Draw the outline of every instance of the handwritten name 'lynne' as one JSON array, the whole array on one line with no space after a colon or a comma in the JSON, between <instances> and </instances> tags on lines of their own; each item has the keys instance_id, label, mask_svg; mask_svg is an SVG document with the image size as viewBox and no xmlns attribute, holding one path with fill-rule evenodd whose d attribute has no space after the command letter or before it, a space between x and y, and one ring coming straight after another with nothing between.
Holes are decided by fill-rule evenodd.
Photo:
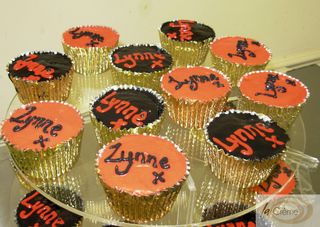
<instances>
[{"instance_id":1,"label":"handwritten name 'lynne'","mask_svg":"<svg viewBox=\"0 0 320 227\"><path fill-rule=\"evenodd\" d=\"M229 152L234 152L238 147L242 147L243 149L239 152L246 156L250 156L253 155L253 150L249 144L247 144L247 140L254 140L257 136L261 136L262 137L267 141L271 143L273 148L275 149L278 145L284 145L285 143L281 141L279 141L275 135L271 135L269 138L266 134L267 133L271 134L274 133L274 129L270 128L268 128L262 123L257 123L253 126L254 125L247 125L234 131L230 136L226 138L226 142L224 142L219 139L215 137L212 138L213 142L219 145ZM229 144L225 143L228 142Z\"/></svg>"},{"instance_id":2,"label":"handwritten name 'lynne'","mask_svg":"<svg viewBox=\"0 0 320 227\"><path fill-rule=\"evenodd\" d=\"M120 170L120 168L117 164L115 167L115 173L118 175L124 175L129 173L131 168L132 167L134 162L140 162L141 164L145 164L150 165L154 168L156 169L160 167L162 169L169 169L170 167L169 161L167 157L162 157L159 161L155 155L152 155L145 152L134 152L130 151L126 153L123 149L121 152L118 152L122 145L121 143L117 143L117 144L112 145L108 148L114 151L110 154L110 155L106 157L104 161L107 163L127 163L127 166L122 170ZM152 174L153 174L155 178L152 183L155 184L159 183L157 182L159 181L163 182L165 181L163 177L164 173L164 172L157 173L155 170ZM116 155L119 154L120 153L120 155Z\"/></svg>"},{"instance_id":3,"label":"handwritten name 'lynne'","mask_svg":"<svg viewBox=\"0 0 320 227\"><path fill-rule=\"evenodd\" d=\"M136 53L120 56L116 53L113 56L115 60L114 61L115 64L124 64L122 65L126 68L133 68L137 66L137 61L151 61L151 68L158 68L156 67L162 68L163 66L163 60L165 60L165 56L164 55L159 53L143 52L142 53L138 52Z\"/></svg>"},{"instance_id":4,"label":"handwritten name 'lynne'","mask_svg":"<svg viewBox=\"0 0 320 227\"><path fill-rule=\"evenodd\" d=\"M185 85L189 85L190 90L194 91L198 90L199 85L197 84L202 83L207 83L209 82L216 86L217 88L224 87L224 83L223 85L219 80L219 79L220 78L213 74L209 74L211 75L193 75L189 76L189 78L182 81L179 81L171 76L169 76L169 83L176 83L175 90L179 90L180 89Z\"/></svg>"},{"instance_id":5,"label":"handwritten name 'lynne'","mask_svg":"<svg viewBox=\"0 0 320 227\"><path fill-rule=\"evenodd\" d=\"M25 207L26 209L21 211L18 216L22 219L27 219L31 217L32 215L36 215L47 225L51 225L51 227L55 227L60 226L65 224L64 220L62 218L58 217L58 213L51 207L39 201L34 202L36 203L31 203L32 200L38 195L39 195L39 192L34 192L34 193L23 200L21 201L21 205ZM40 224L35 222L34 226L40 226Z\"/></svg>"}]
</instances>

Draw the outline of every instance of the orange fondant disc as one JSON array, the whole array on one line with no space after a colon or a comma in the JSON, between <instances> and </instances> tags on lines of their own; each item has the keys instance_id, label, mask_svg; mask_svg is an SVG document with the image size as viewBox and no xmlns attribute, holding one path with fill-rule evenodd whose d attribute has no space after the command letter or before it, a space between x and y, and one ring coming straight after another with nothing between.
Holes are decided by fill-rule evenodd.
<instances>
[{"instance_id":1,"label":"orange fondant disc","mask_svg":"<svg viewBox=\"0 0 320 227\"><path fill-rule=\"evenodd\" d=\"M177 150L177 147L171 142L160 137L147 135L127 135L106 145L99 153L99 157L97 161L98 172L102 181L111 188L137 195L148 195L156 193L174 186L187 175L187 161L185 155Z\"/></svg>"},{"instance_id":2,"label":"orange fondant disc","mask_svg":"<svg viewBox=\"0 0 320 227\"><path fill-rule=\"evenodd\" d=\"M267 105L279 107L292 107L296 106L305 102L309 94L307 88L298 80L294 78L279 72L269 71L256 71L244 75L240 80L239 84L239 88L242 94L246 97L253 101L262 103Z\"/></svg>"},{"instance_id":3,"label":"orange fondant disc","mask_svg":"<svg viewBox=\"0 0 320 227\"><path fill-rule=\"evenodd\" d=\"M263 44L257 41L250 38L238 37L222 37L224 38L217 39L211 43L211 50L212 54L221 58L229 62L234 63L251 66L256 65L261 65L266 63L270 60L271 54Z\"/></svg>"},{"instance_id":4,"label":"orange fondant disc","mask_svg":"<svg viewBox=\"0 0 320 227\"><path fill-rule=\"evenodd\" d=\"M273 194L280 190L281 189L280 195L281 194L288 194L292 193L296 185L296 179L295 181L294 173L290 168L284 161L280 161L280 162L276 164L273 171L269 177L263 182L258 186L254 187L253 190L260 194L264 195Z\"/></svg>"},{"instance_id":5,"label":"orange fondant disc","mask_svg":"<svg viewBox=\"0 0 320 227\"><path fill-rule=\"evenodd\" d=\"M201 101L205 102L209 101L226 96L231 89L231 87L228 81L224 75L220 72L214 69L205 67L198 66L196 67L189 67L177 68L164 75L161 80L161 85L163 90L178 99L193 100Z\"/></svg>"},{"instance_id":6,"label":"orange fondant disc","mask_svg":"<svg viewBox=\"0 0 320 227\"><path fill-rule=\"evenodd\" d=\"M58 102L42 102L38 103L34 103L23 106L15 111L10 117L10 118L4 121L1 134L4 138L4 140L13 145L16 149L23 150L30 149L36 151L44 150L50 147L54 147L68 140L77 136L83 127L83 120L80 114L74 108L67 104Z\"/></svg>"},{"instance_id":7,"label":"orange fondant disc","mask_svg":"<svg viewBox=\"0 0 320 227\"><path fill-rule=\"evenodd\" d=\"M65 43L73 47L87 48L90 47L109 47L111 48L116 46L118 42L119 38L119 34L111 28L102 26L80 26L82 27L78 27L72 28L63 33L63 39Z\"/></svg>"}]
</instances>

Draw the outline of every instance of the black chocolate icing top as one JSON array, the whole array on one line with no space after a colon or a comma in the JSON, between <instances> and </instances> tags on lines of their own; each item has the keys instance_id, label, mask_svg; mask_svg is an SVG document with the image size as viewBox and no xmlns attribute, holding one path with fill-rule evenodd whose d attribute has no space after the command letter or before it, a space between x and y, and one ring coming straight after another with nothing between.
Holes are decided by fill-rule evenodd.
<instances>
[{"instance_id":1,"label":"black chocolate icing top","mask_svg":"<svg viewBox=\"0 0 320 227\"><path fill-rule=\"evenodd\" d=\"M72 66L72 62L70 58L65 55L60 53L48 52L34 52L32 53L24 54L16 58L9 64L8 69L9 75L14 77L21 78L28 80L37 81L39 82L49 80L56 79L68 73Z\"/></svg>"},{"instance_id":2,"label":"black chocolate icing top","mask_svg":"<svg viewBox=\"0 0 320 227\"><path fill-rule=\"evenodd\" d=\"M277 124L266 117L265 118L261 118L253 112L227 111L228 112L223 112L209 123L206 129L210 141L221 149L227 154L247 160L261 160L270 158L277 154L281 153L285 149L287 141L289 141L289 138L284 129L280 128Z\"/></svg>"},{"instance_id":3,"label":"black chocolate icing top","mask_svg":"<svg viewBox=\"0 0 320 227\"><path fill-rule=\"evenodd\" d=\"M181 20L177 20L175 21L170 21L163 23L160 30L168 37L171 39L179 41L203 41L209 38L215 39L215 34L214 30L210 27L206 25L199 23L195 21Z\"/></svg>"},{"instance_id":4,"label":"black chocolate icing top","mask_svg":"<svg viewBox=\"0 0 320 227\"><path fill-rule=\"evenodd\" d=\"M98 121L102 122L106 126L110 128L117 129L124 129L134 128L138 126L143 126L158 120L163 113L164 109L164 102L155 95L145 90L130 88L127 89L121 88L117 89L112 89L107 92L95 101L92 106L92 112Z\"/></svg>"},{"instance_id":5,"label":"black chocolate icing top","mask_svg":"<svg viewBox=\"0 0 320 227\"><path fill-rule=\"evenodd\" d=\"M64 226L68 227L70 226L74 226L82 220L82 217L75 214L64 209L47 199L38 192L34 190L25 195L25 196L20 202L17 208L16 213L16 217L17 223L19 227L32 226L36 226L40 227L51 226L55 223L56 226ZM74 207L78 209L82 209L82 200L79 196L74 194L73 199L78 201L72 201L72 203L80 204L81 207Z\"/></svg>"},{"instance_id":6,"label":"black chocolate icing top","mask_svg":"<svg viewBox=\"0 0 320 227\"><path fill-rule=\"evenodd\" d=\"M205 208L205 209L202 214L202 221L207 221L216 219L228 216L239 212L244 210L248 208L246 205L239 203L220 202L215 204L214 204L209 207ZM254 211L253 211L244 215L216 225L211 225L211 227L234 226L244 226L242 227L257 226L266 227L270 226L271 222L266 220L266 219L261 216Z\"/></svg>"},{"instance_id":7,"label":"black chocolate icing top","mask_svg":"<svg viewBox=\"0 0 320 227\"><path fill-rule=\"evenodd\" d=\"M172 57L168 52L161 48L155 45L130 45L116 48L111 54L112 62L115 66L126 71L141 73L149 73L159 71L170 68L172 64Z\"/></svg>"}]
</instances>

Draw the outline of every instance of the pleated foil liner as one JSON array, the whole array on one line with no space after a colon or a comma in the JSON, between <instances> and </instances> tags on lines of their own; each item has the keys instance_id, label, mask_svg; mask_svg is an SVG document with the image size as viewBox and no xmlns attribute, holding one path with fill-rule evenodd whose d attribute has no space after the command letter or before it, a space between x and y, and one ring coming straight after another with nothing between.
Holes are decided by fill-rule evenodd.
<instances>
[{"instance_id":1,"label":"pleated foil liner","mask_svg":"<svg viewBox=\"0 0 320 227\"><path fill-rule=\"evenodd\" d=\"M248 72L259 70L263 70L269 62L271 58L270 56L269 60L265 63L260 65L253 65L253 66L234 63L232 63L220 57L215 55L211 53L211 58L213 67L221 71L226 74L230 80L231 84L234 88L237 84L242 75L243 75Z\"/></svg>"},{"instance_id":2,"label":"pleated foil liner","mask_svg":"<svg viewBox=\"0 0 320 227\"><path fill-rule=\"evenodd\" d=\"M144 223L157 220L163 217L167 213L169 212L175 201L178 195L181 188L182 184L176 185L172 188L170 188L157 194L148 196L141 196L131 195L127 193L118 191L107 186L101 181L104 187L110 205L114 212L127 221L137 223Z\"/></svg>"},{"instance_id":3,"label":"pleated foil liner","mask_svg":"<svg viewBox=\"0 0 320 227\"><path fill-rule=\"evenodd\" d=\"M149 88L161 93L160 82L161 76L166 73L171 69L171 67L162 70L149 73L137 73L129 71L125 71L111 64L111 68L110 66L113 82L116 85L128 84L138 86Z\"/></svg>"},{"instance_id":4,"label":"pleated foil liner","mask_svg":"<svg viewBox=\"0 0 320 227\"><path fill-rule=\"evenodd\" d=\"M281 127L286 130L287 130L292 126L299 114L302 109L304 104L296 106L288 107L281 107L269 106L262 103L255 102L249 99L243 95L242 94L239 98L238 102L237 109L241 110L245 110L254 111L258 113L262 113L268 116L276 122Z\"/></svg>"},{"instance_id":5,"label":"pleated foil liner","mask_svg":"<svg viewBox=\"0 0 320 227\"><path fill-rule=\"evenodd\" d=\"M169 94L163 92L163 97L164 95L168 108L169 116L179 125L184 128L193 128L202 129L210 118L223 109L227 101L228 95L224 97L216 99L212 101L207 102L203 102L191 100L184 100L176 99Z\"/></svg>"},{"instance_id":6,"label":"pleated foil liner","mask_svg":"<svg viewBox=\"0 0 320 227\"><path fill-rule=\"evenodd\" d=\"M24 80L20 78L14 77L10 75L9 76L16 89L18 97L21 103L25 104L33 102L43 101L47 100L64 101L69 97L73 76L73 71L71 70L68 74L64 75L59 78L51 80L38 82Z\"/></svg>"},{"instance_id":7,"label":"pleated foil liner","mask_svg":"<svg viewBox=\"0 0 320 227\"><path fill-rule=\"evenodd\" d=\"M138 87L124 84L119 86L113 86L108 88L97 97L96 97L94 101L91 101L90 105L90 109L91 110L94 102L98 99L104 94L113 89L133 89L137 90L146 91L156 96L160 103L162 103L164 108L162 113L157 120L148 124L143 126L127 129L121 129L115 130L106 126L101 122L97 120L93 113L90 110L90 115L91 122L94 127L97 140L100 146L101 147L106 144L117 138L119 138L125 135L132 134L140 134L147 133L145 134L159 135L160 133L162 123L163 125L164 117L166 114L166 105L162 97L156 92L150 89L142 87Z\"/></svg>"},{"instance_id":8,"label":"pleated foil liner","mask_svg":"<svg viewBox=\"0 0 320 227\"><path fill-rule=\"evenodd\" d=\"M161 46L169 52L172 56L174 61L174 65L177 66L196 66L200 65L205 61L209 48L210 43L213 39L214 38L210 38L205 40L201 42L192 41L188 41L182 42L168 38L164 33L159 30L159 34L161 45Z\"/></svg>"},{"instance_id":9,"label":"pleated foil liner","mask_svg":"<svg viewBox=\"0 0 320 227\"><path fill-rule=\"evenodd\" d=\"M192 128L191 129L185 128L183 128L173 122L171 123L172 122L168 123L167 124L167 128L165 134L168 138L176 143L185 153L189 159L191 158L195 158L203 161L208 164L207 153L207 147L206 138L204 133L203 130L196 129Z\"/></svg>"},{"instance_id":10,"label":"pleated foil liner","mask_svg":"<svg viewBox=\"0 0 320 227\"><path fill-rule=\"evenodd\" d=\"M58 145L54 148L49 148L45 150L38 152L31 150L26 150L22 151L17 149L13 145L6 141L8 147L12 157L14 161L21 171L28 176L33 178L44 179L55 178L61 176L74 166L79 157L80 147L83 130L83 128L77 136L69 140Z\"/></svg>"},{"instance_id":11,"label":"pleated foil liner","mask_svg":"<svg viewBox=\"0 0 320 227\"><path fill-rule=\"evenodd\" d=\"M272 157L260 161L250 160L246 160L235 157L231 155L227 155L223 150L214 145L207 139L208 145L208 160L211 166L211 170L216 177L222 181L231 183L233 186L241 188L247 188L252 187L258 185L268 177L272 171L276 163L282 159L284 151Z\"/></svg>"},{"instance_id":12,"label":"pleated foil liner","mask_svg":"<svg viewBox=\"0 0 320 227\"><path fill-rule=\"evenodd\" d=\"M63 42L62 43L64 51L73 61L74 62L73 67L75 71L81 74L86 75L96 75L104 72L108 69L109 63L108 58L109 52L113 49L109 47L91 47L85 48L73 47Z\"/></svg>"}]
</instances>

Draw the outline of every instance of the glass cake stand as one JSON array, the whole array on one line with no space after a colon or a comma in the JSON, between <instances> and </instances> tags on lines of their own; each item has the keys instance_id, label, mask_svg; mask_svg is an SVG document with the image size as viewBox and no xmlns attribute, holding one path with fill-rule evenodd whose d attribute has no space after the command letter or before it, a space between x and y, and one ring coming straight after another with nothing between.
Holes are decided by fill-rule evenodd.
<instances>
[{"instance_id":1,"label":"glass cake stand","mask_svg":"<svg viewBox=\"0 0 320 227\"><path fill-rule=\"evenodd\" d=\"M104 190L97 177L95 166L95 162L96 154L99 148L88 114L89 102L105 88L112 84L108 70L106 73L91 77L75 74L70 97L67 102L74 105L80 110L84 117L86 123L82 143L80 158L72 169L64 175L56 179L42 181L30 178L20 171L19 166L12 160L13 166L21 183L28 188L37 190L51 201L70 211L82 216L95 226L105 224L109 224L121 226L145 226L141 224L126 223L112 211L108 204ZM238 217L251 211L262 205L266 200L258 203L254 202L256 193L248 189L239 189L225 183L220 182L212 173L208 165L204 160L206 146L203 134L200 130L183 129L173 122L167 115L161 131L161 135L167 136L174 141L184 150L188 152L191 165L191 172L189 177L183 187L171 211L161 219L157 221L144 224L147 226L153 225L170 226L203 226L223 222ZM289 144L286 161L294 172L297 179L298 184L302 183L307 185L299 185L295 190L299 193L303 193L303 189L308 187L308 182L303 181L299 181L299 169L301 166L308 167L312 167L317 164L312 158L304 155L306 139L304 125L301 117L299 117L289 132L291 140ZM244 210L239 210L233 214L215 219L201 222L201 217L204 209L218 202L227 202L247 205L248 208ZM83 200L83 206L80 210L74 204L72 199L69 200L52 189L57 187L64 187L80 195ZM7 118L14 109L19 108L21 105L16 95L11 102L7 112ZM293 174L281 187L272 193L272 196L282 191L294 176ZM236 98L232 97L231 102L236 101Z\"/></svg>"}]
</instances>

